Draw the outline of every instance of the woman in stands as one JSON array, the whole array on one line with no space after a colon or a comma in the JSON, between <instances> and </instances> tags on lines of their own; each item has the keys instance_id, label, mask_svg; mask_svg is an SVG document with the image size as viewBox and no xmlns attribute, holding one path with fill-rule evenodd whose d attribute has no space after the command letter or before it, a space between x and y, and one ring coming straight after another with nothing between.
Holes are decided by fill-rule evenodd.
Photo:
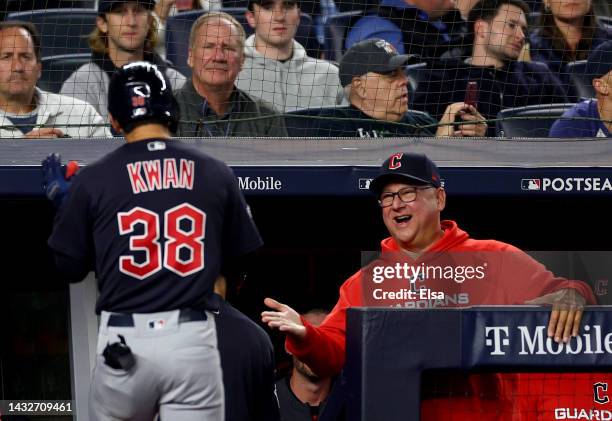
<instances>
[{"instance_id":1,"label":"woman in stands","mask_svg":"<svg viewBox=\"0 0 612 421\"><path fill-rule=\"evenodd\" d=\"M530 52L532 60L545 62L553 72L562 73L564 65L573 61L586 59L593 48L612 38L612 27L600 24L594 14L592 0L543 0L544 9L541 14L538 26L530 35Z\"/></svg>"}]
</instances>

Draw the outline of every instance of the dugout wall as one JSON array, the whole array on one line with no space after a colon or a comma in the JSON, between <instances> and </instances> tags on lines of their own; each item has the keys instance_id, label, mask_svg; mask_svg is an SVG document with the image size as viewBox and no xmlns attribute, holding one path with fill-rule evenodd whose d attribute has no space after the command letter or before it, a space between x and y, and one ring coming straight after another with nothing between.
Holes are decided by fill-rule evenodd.
<instances>
[{"instance_id":1,"label":"dugout wall","mask_svg":"<svg viewBox=\"0 0 612 421\"><path fill-rule=\"evenodd\" d=\"M612 210L612 141L604 140L578 142L541 140L522 141L409 139L276 140L252 139L211 139L190 141L208 153L229 163L234 168L267 245L246 274L241 291L235 298L238 306L256 319L263 296L271 295L303 309L312 305L334 305L339 284L359 267L361 250L374 250L385 233L376 203L366 189L381 162L395 151L424 152L439 164L449 197L444 217L454 219L475 238L495 238L531 250L609 250L610 230L605 223ZM96 289L93 281L68 288L55 272L46 245L55 211L42 195L40 161L50 152L60 152L65 159L75 159L86 165L122 144L122 140L101 140L7 141L0 143L0 222L4 239L1 294L3 301L0 326L5 334L0 353L3 399L75 399L78 420L85 420L88 380L96 336L96 319L92 312ZM607 291L602 290L600 300L608 300Z\"/></svg>"}]
</instances>

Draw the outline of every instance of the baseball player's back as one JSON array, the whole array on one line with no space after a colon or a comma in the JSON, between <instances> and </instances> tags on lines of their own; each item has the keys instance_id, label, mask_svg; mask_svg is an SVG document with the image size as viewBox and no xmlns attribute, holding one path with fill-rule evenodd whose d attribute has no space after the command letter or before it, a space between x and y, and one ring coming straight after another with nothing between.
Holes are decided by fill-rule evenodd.
<instances>
[{"instance_id":1,"label":"baseball player's back","mask_svg":"<svg viewBox=\"0 0 612 421\"><path fill-rule=\"evenodd\" d=\"M72 183L69 195L60 207L49 243L60 269L69 279L77 281L93 266L98 279L99 296L95 311L101 315L96 364L93 375L90 402L90 415L93 420L152 420L158 412L163 420L224 420L224 395L215 321L211 310L217 310L212 296L214 282L225 265L231 265L234 258L260 247L261 240L238 187L237 179L226 165L185 144L170 140L170 132L175 131L178 120L178 108L163 74L151 63L137 62L125 66L112 77L109 92L109 111L112 125L129 142L81 171Z\"/></svg>"},{"instance_id":2,"label":"baseball player's back","mask_svg":"<svg viewBox=\"0 0 612 421\"><path fill-rule=\"evenodd\" d=\"M71 194L49 242L52 248L77 257L86 249L96 254L86 257L95 262L100 292L96 311L147 313L185 308L206 309L205 298L210 295L223 263L260 246L260 239L245 209L245 204L232 172L226 165L178 141L153 140L126 144L80 172L74 183Z\"/></svg>"}]
</instances>

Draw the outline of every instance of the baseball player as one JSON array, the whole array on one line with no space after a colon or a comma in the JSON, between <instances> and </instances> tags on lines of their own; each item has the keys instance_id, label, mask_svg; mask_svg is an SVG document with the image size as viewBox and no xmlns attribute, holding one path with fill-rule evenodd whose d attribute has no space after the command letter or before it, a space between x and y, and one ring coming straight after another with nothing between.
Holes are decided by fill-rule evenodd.
<instances>
[{"instance_id":1,"label":"baseball player","mask_svg":"<svg viewBox=\"0 0 612 421\"><path fill-rule=\"evenodd\" d=\"M178 109L169 84L157 66L146 62L134 62L124 66L114 74L109 87L109 116L114 129L124 135L127 143L78 173L67 198L58 211L49 243L59 267L69 281L80 281L91 267L95 268L100 293L95 310L101 315L96 362L91 386L90 414L93 420L153 420L157 412L165 420L224 420L224 394L213 309L213 284L223 267L232 263L238 257L259 247L262 242L238 187L237 179L225 164L169 138L177 127Z\"/></svg>"}]
</instances>

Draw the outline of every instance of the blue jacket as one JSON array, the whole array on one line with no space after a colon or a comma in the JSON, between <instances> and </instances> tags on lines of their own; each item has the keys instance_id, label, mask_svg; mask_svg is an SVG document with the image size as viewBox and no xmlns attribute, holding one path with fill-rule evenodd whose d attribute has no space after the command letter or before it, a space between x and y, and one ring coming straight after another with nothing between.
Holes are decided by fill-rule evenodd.
<instances>
[{"instance_id":1,"label":"blue jacket","mask_svg":"<svg viewBox=\"0 0 612 421\"><path fill-rule=\"evenodd\" d=\"M610 132L602 121L597 106L597 100L587 100L577 104L565 112L562 117L553 124L549 133L549 137L568 138L597 137L611 137Z\"/></svg>"},{"instance_id":2,"label":"blue jacket","mask_svg":"<svg viewBox=\"0 0 612 421\"><path fill-rule=\"evenodd\" d=\"M440 119L446 107L451 103L464 101L466 86L469 81L476 81L478 85L478 93L477 110L487 119L495 119L499 111L503 109L530 105L567 102L565 91L559 80L548 68L544 63L511 61L501 69L491 67L473 66L462 61L454 60L440 60L428 64L421 76L410 108L427 112L436 119ZM495 136L494 124L489 124L489 136Z\"/></svg>"}]
</instances>

